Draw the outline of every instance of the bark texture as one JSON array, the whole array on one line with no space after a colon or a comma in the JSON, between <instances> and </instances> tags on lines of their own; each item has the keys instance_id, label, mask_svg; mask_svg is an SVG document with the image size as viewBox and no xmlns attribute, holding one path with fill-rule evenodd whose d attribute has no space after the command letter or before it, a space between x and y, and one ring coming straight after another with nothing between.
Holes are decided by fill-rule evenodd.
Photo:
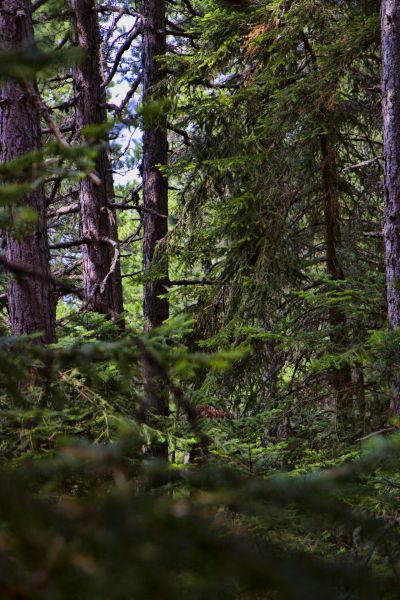
<instances>
[{"instance_id":1,"label":"bark texture","mask_svg":"<svg viewBox=\"0 0 400 600\"><path fill-rule=\"evenodd\" d=\"M90 239L92 243L83 245L83 273L85 298L89 309L102 312L106 309L116 314L123 312L123 301L120 264L117 251L118 234L115 211L108 208L114 198L114 192L111 162L108 141L105 137L101 142L101 148L95 163L95 170L101 181L101 185L97 185L89 178L85 178L80 185L80 198L81 232L83 238ZM73 21L75 41L85 52L84 60L74 71L75 116L77 129L81 132L88 125L103 125L107 122L106 101L101 55L101 38L97 14L94 0L69 0L73 13ZM81 142L86 143L85 135L81 133Z\"/></svg>"},{"instance_id":2,"label":"bark texture","mask_svg":"<svg viewBox=\"0 0 400 600\"><path fill-rule=\"evenodd\" d=\"M382 38L382 103L383 125L385 207L384 218L384 233L386 261L388 312L389 325L391 329L396 329L400 323L400 3L396 0L383 0L381 8Z\"/></svg>"},{"instance_id":3,"label":"bark texture","mask_svg":"<svg viewBox=\"0 0 400 600\"><path fill-rule=\"evenodd\" d=\"M384 189L385 203L383 228L385 247L388 312L389 327L393 330L398 329L400 322L400 2L396 0L382 0L381 7L382 63L382 105L383 127L384 181ZM400 414L400 392L398 382L395 386L391 407L392 413Z\"/></svg>"},{"instance_id":4,"label":"bark texture","mask_svg":"<svg viewBox=\"0 0 400 600\"><path fill-rule=\"evenodd\" d=\"M36 212L37 220L34 230L21 241L16 240L8 233L6 241L7 245L6 254L8 261L42 273L43 277L38 278L28 277L13 278L9 283L7 292L10 324L15 335L41 333L41 339L45 344L55 340L55 313L50 280L49 255L46 220L46 204L43 189L39 188L27 194L25 200L26 204ZM7 80L2 85L0 91L0 159L2 163L7 163L29 152L40 150L41 146L40 116L32 94L19 81ZM4 49L19 49L32 47L34 42L30 2L23 0L1 0L0 5L0 47ZM30 81L30 89L36 91L35 86Z\"/></svg>"},{"instance_id":5,"label":"bark texture","mask_svg":"<svg viewBox=\"0 0 400 600\"><path fill-rule=\"evenodd\" d=\"M338 251L341 240L340 212L337 185L337 174L335 150L331 136L327 134L321 136L322 173L324 200L327 271L333 281L340 281L345 278ZM338 420L347 425L352 409L352 375L350 365L346 363L332 370L332 385L336 392ZM348 346L347 319L344 310L334 305L329 311L329 318L331 331L330 336L334 351L338 353L345 351Z\"/></svg>"},{"instance_id":6,"label":"bark texture","mask_svg":"<svg viewBox=\"0 0 400 600\"><path fill-rule=\"evenodd\" d=\"M143 161L142 166L144 207L152 212L144 213L144 242L143 246L144 270L149 277L145 284L144 293L144 316L147 330L151 330L164 322L169 316L168 299L160 297L167 293L168 277L168 264L166 254L158 245L168 232L167 218L156 216L156 213L167 216L168 212L168 182L157 166L167 164L167 127L166 118L158 115L154 123L145 123L143 139ZM142 62L144 103L150 103L164 98L162 86L166 73L157 58L166 54L166 0L144 0L143 5L144 26L143 35L143 49ZM143 363L145 399L147 404L154 407L161 414L168 414L168 393L163 388L163 383L147 360Z\"/></svg>"}]
</instances>

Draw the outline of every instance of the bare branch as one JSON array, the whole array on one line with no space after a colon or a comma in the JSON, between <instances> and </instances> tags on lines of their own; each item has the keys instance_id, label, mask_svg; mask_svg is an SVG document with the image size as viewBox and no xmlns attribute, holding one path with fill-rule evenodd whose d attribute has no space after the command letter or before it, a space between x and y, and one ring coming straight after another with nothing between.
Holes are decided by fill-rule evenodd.
<instances>
[{"instance_id":1,"label":"bare branch","mask_svg":"<svg viewBox=\"0 0 400 600\"><path fill-rule=\"evenodd\" d=\"M71 248L80 246L92 243L94 241L89 238L81 238L79 239L73 240L71 241L61 242L54 244L49 245L49 249L54 250Z\"/></svg>"},{"instance_id":2,"label":"bare branch","mask_svg":"<svg viewBox=\"0 0 400 600\"><path fill-rule=\"evenodd\" d=\"M49 128L61 146L65 148L72 148L68 142L57 125L53 120L50 114L50 110L42 99L36 91L31 83L25 82L24 87L27 92L32 99L37 109L43 116L47 123ZM101 185L101 180L94 172L90 172L87 176L95 185Z\"/></svg>"},{"instance_id":3,"label":"bare branch","mask_svg":"<svg viewBox=\"0 0 400 600\"><path fill-rule=\"evenodd\" d=\"M184 3L189 13L193 16L197 17L201 17L203 15L194 8L189 0L183 0Z\"/></svg>"},{"instance_id":4,"label":"bare branch","mask_svg":"<svg viewBox=\"0 0 400 600\"><path fill-rule=\"evenodd\" d=\"M215 282L211 280L206 279L198 280L192 280L186 279L188 280L182 279L184 280L175 280L169 281L168 285L171 286L185 286L198 285L202 286L207 285L213 285Z\"/></svg>"},{"instance_id":5,"label":"bare branch","mask_svg":"<svg viewBox=\"0 0 400 600\"><path fill-rule=\"evenodd\" d=\"M168 122L167 128L171 131L179 135L183 138L185 145L189 146L190 144L190 138L187 132L184 130L173 125L169 123Z\"/></svg>"},{"instance_id":6,"label":"bare branch","mask_svg":"<svg viewBox=\"0 0 400 600\"><path fill-rule=\"evenodd\" d=\"M50 211L48 211L47 216L47 218L54 218L70 214L74 214L78 213L80 208L79 204L74 204L69 206L61 207L61 208Z\"/></svg>"},{"instance_id":7,"label":"bare branch","mask_svg":"<svg viewBox=\"0 0 400 600\"><path fill-rule=\"evenodd\" d=\"M383 159L383 157L381 156L377 156L372 158L350 166L344 168L342 171L344 173L349 171L363 168L375 162Z\"/></svg>"},{"instance_id":8,"label":"bare branch","mask_svg":"<svg viewBox=\"0 0 400 600\"><path fill-rule=\"evenodd\" d=\"M99 6L94 8L95 11L101 13L113 12L120 13L131 16L135 17L138 19L143 20L143 15L139 12L128 9L121 9L120 7L111 5L101 5Z\"/></svg>"},{"instance_id":9,"label":"bare branch","mask_svg":"<svg viewBox=\"0 0 400 600\"><path fill-rule=\"evenodd\" d=\"M129 49L133 42L138 36L142 30L142 21L140 20L133 29L131 33L124 42L119 49L117 53L115 58L114 63L110 71L108 78L103 82L102 87L106 87L109 85L117 71L120 63L125 52Z\"/></svg>"}]
</instances>

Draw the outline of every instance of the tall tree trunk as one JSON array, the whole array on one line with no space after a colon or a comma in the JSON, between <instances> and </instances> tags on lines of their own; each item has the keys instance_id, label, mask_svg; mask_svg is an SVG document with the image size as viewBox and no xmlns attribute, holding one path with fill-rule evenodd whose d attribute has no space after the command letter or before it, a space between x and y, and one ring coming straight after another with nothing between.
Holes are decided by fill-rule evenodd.
<instances>
[{"instance_id":1,"label":"tall tree trunk","mask_svg":"<svg viewBox=\"0 0 400 600\"><path fill-rule=\"evenodd\" d=\"M50 280L49 255L46 220L46 204L43 189L39 188L27 194L25 198L26 205L33 209L38 217L33 231L21 241L16 240L8 233L6 241L7 245L6 254L8 261L39 272L41 277L28 276L12 279L8 285L8 302L10 324L14 335L41 333L41 342L48 343L55 340L55 319ZM28 152L40 150L41 144L40 116L35 100L25 86L18 82L10 79L3 83L0 90L0 161L4 163L14 160ZM23 0L1 0L0 5L0 45L2 49L17 49L33 47L34 40L30 2ZM36 93L35 85L29 81L29 87Z\"/></svg>"},{"instance_id":2,"label":"tall tree trunk","mask_svg":"<svg viewBox=\"0 0 400 600\"><path fill-rule=\"evenodd\" d=\"M322 173L324 200L327 270L332 280L337 282L344 279L344 274L338 253L338 246L341 240L340 212L337 189L337 179L335 151L330 134L321 135ZM350 421L352 409L352 378L351 369L349 363L345 363L340 366L332 369L332 384L336 392L337 410L338 421L345 425ZM330 336L334 352L339 353L345 351L348 345L346 315L342 307L332 306L329 311L329 318L331 331Z\"/></svg>"},{"instance_id":3,"label":"tall tree trunk","mask_svg":"<svg viewBox=\"0 0 400 600\"><path fill-rule=\"evenodd\" d=\"M344 274L341 264L338 249L341 239L340 211L337 184L336 152L329 128L329 123L326 123L328 132L320 135L320 145L322 162L321 166L324 201L325 225L326 257L327 271L333 281L340 281L344 279ZM346 426L349 420L352 400L352 375L350 365L346 363L332 370L332 385L336 392L336 409L337 419L342 425ZM330 338L334 351L339 353L346 350L348 344L347 335L347 321L345 312L339 307L334 306L329 310ZM303 34L306 49L310 56L316 75L318 71L318 64L316 55L306 35ZM328 108L321 105L321 120L326 115Z\"/></svg>"},{"instance_id":4,"label":"tall tree trunk","mask_svg":"<svg viewBox=\"0 0 400 600\"><path fill-rule=\"evenodd\" d=\"M385 207L384 212L384 235L386 262L386 270L389 329L396 330L400 324L400 4L398 0L382 0L381 7L382 63L382 104L383 126L384 180ZM394 387L391 403L391 411L400 416L400 388L398 380Z\"/></svg>"},{"instance_id":5,"label":"tall tree trunk","mask_svg":"<svg viewBox=\"0 0 400 600\"><path fill-rule=\"evenodd\" d=\"M85 244L83 251L83 271L85 299L89 308L103 313L105 309L117 314L123 312L123 300L120 264L115 244L118 240L118 235L115 212L108 208L114 197L113 179L108 140L104 137L101 141L101 148L96 160L95 168L102 184L98 185L91 179L86 177L80 184L80 206L82 237L90 239L91 243ZM80 132L88 125L104 125L107 121L106 104L106 95L102 70L100 29L94 0L69 0L73 13L73 23L75 30L75 43L85 50L84 60L74 71L74 83L76 126ZM81 142L85 143L85 136L81 132Z\"/></svg>"},{"instance_id":6,"label":"tall tree trunk","mask_svg":"<svg viewBox=\"0 0 400 600\"><path fill-rule=\"evenodd\" d=\"M143 139L143 161L142 166L144 207L153 212L146 212L144 218L144 241L143 245L144 271L149 277L144 286L144 316L148 332L161 324L169 317L169 308L168 299L161 297L167 293L168 277L168 265L165 251L156 252L158 244L168 234L168 223L165 217L168 213L168 181L157 166L167 164L167 128L166 117L160 114L156 118L155 122L145 123ZM162 102L165 73L164 68L156 58L166 54L166 0L144 0L143 5L144 20L142 66L143 76L143 94L145 103L158 101ZM145 402L156 409L159 414L168 414L168 393L153 367L145 360L143 366Z\"/></svg>"}]
</instances>

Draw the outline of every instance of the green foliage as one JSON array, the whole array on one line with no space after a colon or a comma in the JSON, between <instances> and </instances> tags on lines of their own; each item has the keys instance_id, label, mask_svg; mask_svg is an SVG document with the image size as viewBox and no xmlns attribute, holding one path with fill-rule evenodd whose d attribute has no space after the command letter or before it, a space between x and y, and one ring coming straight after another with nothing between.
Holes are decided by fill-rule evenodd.
<instances>
[{"instance_id":1,"label":"green foliage","mask_svg":"<svg viewBox=\"0 0 400 600\"><path fill-rule=\"evenodd\" d=\"M169 53L162 61L166 74L162 100L113 107L113 120L84 129L85 144L76 143L70 74L80 56L71 47L68 3L50 0L35 10L36 50L0 54L0 78L34 79L56 125L67 134L68 145L44 132L42 150L0 166L0 225L20 238L30 232L36 215L26 208L26 195L40 188L48 198L50 215L78 203L78 183L95 169L99 149L110 136L115 170L137 168L142 160L141 142L125 146L125 138L141 128L168 127L169 135L170 233L157 247L152 267L144 276L142 266L143 211L138 180L116 186L116 201L123 205L118 222L125 302L125 330L103 315L88 312L79 298L67 295L57 300L57 343L43 348L36 337L10 337L6 309L2 308L0 350L0 598L106 600L146 598L313 600L393 599L398 598L400 558L398 502L400 488L398 422L387 415L399 364L399 333L387 331L383 251L379 234L382 210L380 109L376 89L380 79L379 6L370 0L348 2L257 0L215 0L168 3ZM52 273L81 289L81 248L55 249L82 236L76 211L48 216ZM171 319L150 333L143 334L142 285L164 275L168 264ZM110 68L129 30L120 13L101 5L105 66ZM338 214L334 238L336 258L344 276L332 277L327 256L328 223L324 168L329 158L334 174L331 190ZM160 416L143 401L142 358L152 363L169 403L169 414ZM140 47L134 44L121 59L115 79L130 86L139 73ZM168 445L168 466L154 458L160 445ZM140 11L140 2L117 2L122 11ZM4 290L11 273L1 270ZM322 149L329 140L331 155Z\"/></svg>"},{"instance_id":2,"label":"green foliage","mask_svg":"<svg viewBox=\"0 0 400 600\"><path fill-rule=\"evenodd\" d=\"M82 52L78 49L71 48L66 50L62 49L57 52L45 52L33 47L21 51L13 50L2 50L0 54L0 79L13 78L24 81L32 79L41 71L49 67L56 67L72 65L77 63L82 58Z\"/></svg>"}]
</instances>

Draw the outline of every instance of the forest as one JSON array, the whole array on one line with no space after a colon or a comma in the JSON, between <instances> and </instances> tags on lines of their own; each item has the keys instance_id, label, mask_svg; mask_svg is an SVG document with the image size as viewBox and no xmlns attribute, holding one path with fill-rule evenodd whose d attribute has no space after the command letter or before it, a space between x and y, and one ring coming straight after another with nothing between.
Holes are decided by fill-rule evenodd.
<instances>
[{"instance_id":1,"label":"forest","mask_svg":"<svg viewBox=\"0 0 400 600\"><path fill-rule=\"evenodd\" d=\"M0 600L397 600L400 593L400 0L0 0Z\"/></svg>"}]
</instances>

